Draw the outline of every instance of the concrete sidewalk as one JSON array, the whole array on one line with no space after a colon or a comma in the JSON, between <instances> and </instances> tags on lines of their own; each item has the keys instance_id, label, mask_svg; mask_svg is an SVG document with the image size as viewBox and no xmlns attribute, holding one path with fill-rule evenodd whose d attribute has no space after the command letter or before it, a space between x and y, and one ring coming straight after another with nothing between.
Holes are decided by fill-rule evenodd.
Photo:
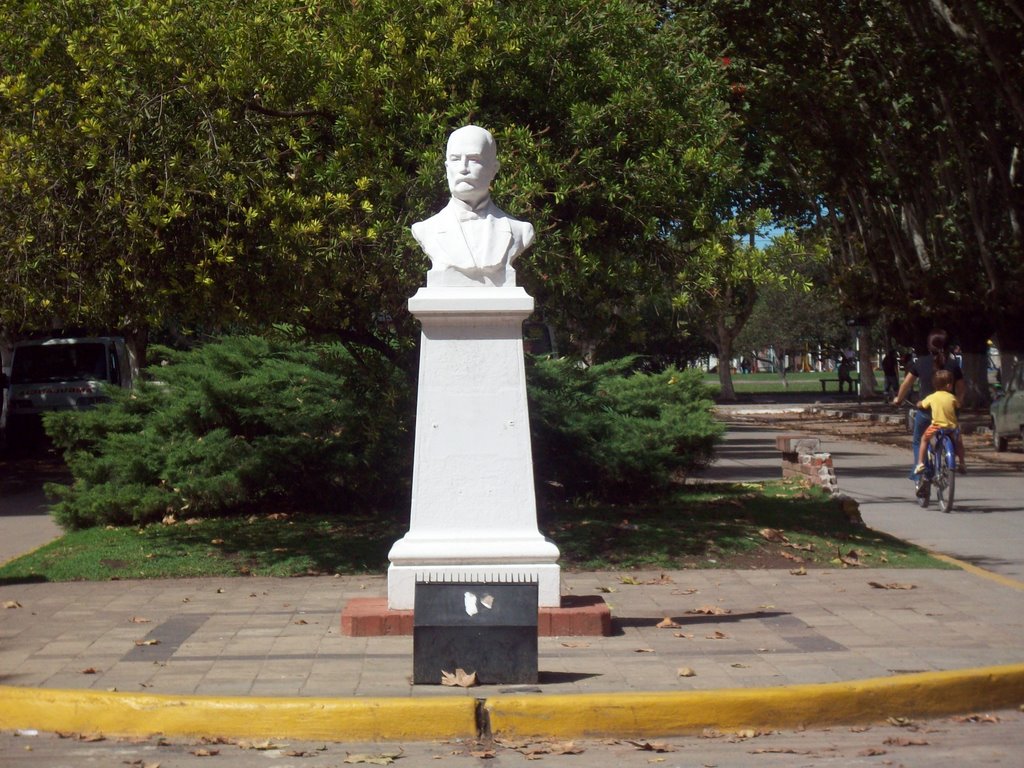
<instances>
[{"instance_id":1,"label":"concrete sidewalk","mask_svg":"<svg viewBox=\"0 0 1024 768\"><path fill-rule=\"evenodd\" d=\"M606 638L540 638L538 686L488 686L466 689L411 685L412 637L351 638L340 634L340 613L349 598L386 593L385 577L251 578L0 585L0 602L7 606L0 614L0 685L37 690L44 697L71 691L223 697L273 697L282 703L310 697L349 698L367 708L381 697L437 702L512 695L527 707L557 700L550 694L597 694L612 702L622 694L656 694L743 689L770 692L808 684L832 684L926 672L952 671L1015 664L1012 687L1024 695L1024 592L1012 583L999 583L959 570L811 570L801 577L786 571L693 571L628 574L638 585L622 583L622 573L565 574L563 592L603 595L613 609L614 635ZM48 726L10 720L30 710L12 703L13 713L0 706L0 728ZM361 736L378 739L403 738L383 723ZM984 683L977 691L982 700L960 702L966 708L986 707ZM547 718L554 735L585 725L562 726ZM667 616L680 627L657 628ZM88 700L75 702L76 712L88 711ZM928 687L914 694L928 703ZM97 713L111 706L96 700ZM910 587L884 589L870 583ZM685 666L696 674L679 676Z\"/></svg>"}]
</instances>

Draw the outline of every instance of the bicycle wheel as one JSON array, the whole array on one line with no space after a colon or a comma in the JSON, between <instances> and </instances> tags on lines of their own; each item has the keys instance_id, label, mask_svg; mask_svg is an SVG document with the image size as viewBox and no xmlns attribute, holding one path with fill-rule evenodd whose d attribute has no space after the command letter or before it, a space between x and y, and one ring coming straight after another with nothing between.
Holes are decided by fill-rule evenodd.
<instances>
[{"instance_id":1,"label":"bicycle wheel","mask_svg":"<svg viewBox=\"0 0 1024 768\"><path fill-rule=\"evenodd\" d=\"M949 513L953 507L955 484L955 468L950 466L950 462L948 462L945 443L949 441L943 441L933 459L935 463L935 477L933 482L936 492L936 499L942 512Z\"/></svg>"},{"instance_id":2,"label":"bicycle wheel","mask_svg":"<svg viewBox=\"0 0 1024 768\"><path fill-rule=\"evenodd\" d=\"M923 508L927 508L930 502L931 488L931 483L926 477L921 477L918 482L916 497L915 501Z\"/></svg>"}]
</instances>

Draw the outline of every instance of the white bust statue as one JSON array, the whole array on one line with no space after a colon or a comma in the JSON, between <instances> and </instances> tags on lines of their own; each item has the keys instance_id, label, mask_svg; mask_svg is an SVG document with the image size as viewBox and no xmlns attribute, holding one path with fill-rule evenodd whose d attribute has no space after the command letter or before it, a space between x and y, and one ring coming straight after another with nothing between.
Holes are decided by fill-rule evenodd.
<instances>
[{"instance_id":1,"label":"white bust statue","mask_svg":"<svg viewBox=\"0 0 1024 768\"><path fill-rule=\"evenodd\" d=\"M412 234L431 261L431 268L427 275L427 286L515 286L515 272L511 265L515 258L532 244L534 233L533 225L510 217L493 203L490 196L490 185L499 168L494 137L486 130L473 124L454 130L447 142L445 165L451 198L447 206L434 216L411 225Z\"/></svg>"}]
</instances>

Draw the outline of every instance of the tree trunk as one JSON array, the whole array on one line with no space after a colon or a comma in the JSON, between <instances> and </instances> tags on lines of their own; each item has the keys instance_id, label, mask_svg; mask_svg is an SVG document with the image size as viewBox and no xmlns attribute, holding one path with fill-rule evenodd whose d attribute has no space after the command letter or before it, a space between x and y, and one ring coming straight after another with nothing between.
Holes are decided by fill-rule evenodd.
<instances>
[{"instance_id":1,"label":"tree trunk","mask_svg":"<svg viewBox=\"0 0 1024 768\"><path fill-rule=\"evenodd\" d=\"M859 326L857 331L858 335L860 378L860 398L872 398L878 395L872 362L872 353L870 329L868 326Z\"/></svg>"},{"instance_id":2,"label":"tree trunk","mask_svg":"<svg viewBox=\"0 0 1024 768\"><path fill-rule=\"evenodd\" d=\"M718 375L720 386L719 400L736 401L736 396L732 380L731 367L731 361L733 354L733 347L734 335L725 322L719 321L716 325L716 336L715 343L718 355Z\"/></svg>"},{"instance_id":3,"label":"tree trunk","mask_svg":"<svg viewBox=\"0 0 1024 768\"><path fill-rule=\"evenodd\" d=\"M962 367L966 388L963 407L975 408L987 406L991 400L988 383L987 353L965 352L962 355Z\"/></svg>"},{"instance_id":4,"label":"tree trunk","mask_svg":"<svg viewBox=\"0 0 1024 768\"><path fill-rule=\"evenodd\" d=\"M125 343L128 353L132 382L138 381L140 371L146 366L146 355L148 347L148 326L124 331Z\"/></svg>"}]
</instances>

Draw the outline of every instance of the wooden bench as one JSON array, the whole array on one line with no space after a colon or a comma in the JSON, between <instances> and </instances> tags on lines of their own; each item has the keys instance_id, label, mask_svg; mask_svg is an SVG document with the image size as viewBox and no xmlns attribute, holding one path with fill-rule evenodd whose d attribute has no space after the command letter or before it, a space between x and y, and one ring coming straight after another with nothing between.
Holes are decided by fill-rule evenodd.
<instances>
[{"instance_id":1,"label":"wooden bench","mask_svg":"<svg viewBox=\"0 0 1024 768\"><path fill-rule=\"evenodd\" d=\"M836 378L825 378L820 380L821 389L823 393L827 391L827 384L831 382L835 383L839 392L841 393L845 390L841 385L840 379ZM851 385L850 393L859 393L859 376L852 376L848 383Z\"/></svg>"}]
</instances>

